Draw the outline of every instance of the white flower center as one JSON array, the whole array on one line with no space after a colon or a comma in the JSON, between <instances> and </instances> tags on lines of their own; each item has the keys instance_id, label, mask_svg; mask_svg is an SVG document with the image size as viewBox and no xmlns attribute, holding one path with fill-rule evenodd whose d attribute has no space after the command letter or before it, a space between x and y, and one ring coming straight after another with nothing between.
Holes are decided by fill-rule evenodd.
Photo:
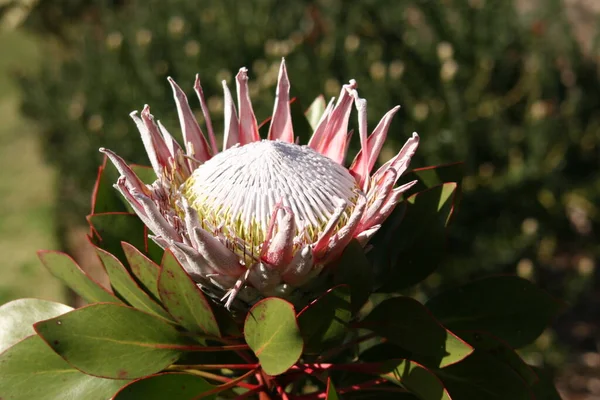
<instances>
[{"instance_id":1,"label":"white flower center","mask_svg":"<svg viewBox=\"0 0 600 400\"><path fill-rule=\"evenodd\" d=\"M305 242L313 242L341 202L345 201L348 206L339 224L343 225L354 207L359 189L354 178L346 168L306 146L301 146L285 142L265 140L234 147L218 154L197 168L183 186L183 194L200 215L201 220L207 229L218 230L231 239L242 240L255 252L265 239L273 211L279 202L293 211L298 234L302 234Z\"/></svg>"}]
</instances>

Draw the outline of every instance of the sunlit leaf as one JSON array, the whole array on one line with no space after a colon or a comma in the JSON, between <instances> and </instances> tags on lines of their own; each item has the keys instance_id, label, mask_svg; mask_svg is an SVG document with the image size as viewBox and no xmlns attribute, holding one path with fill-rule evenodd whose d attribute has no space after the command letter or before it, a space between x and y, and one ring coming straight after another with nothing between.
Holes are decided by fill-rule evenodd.
<instances>
[{"instance_id":1,"label":"sunlit leaf","mask_svg":"<svg viewBox=\"0 0 600 400\"><path fill-rule=\"evenodd\" d=\"M286 371L297 362L303 351L303 342L296 319L296 314L292 305L284 300L272 297L265 299L254 305L248 314L244 327L244 336L249 346L253 350L265 372L270 375L278 375Z\"/></svg>"},{"instance_id":2,"label":"sunlit leaf","mask_svg":"<svg viewBox=\"0 0 600 400\"><path fill-rule=\"evenodd\" d=\"M18 299L0 306L0 352L1 352L23 339L34 334L33 324L39 321L55 317L72 310L72 307L51 301L36 299Z\"/></svg>"},{"instance_id":3,"label":"sunlit leaf","mask_svg":"<svg viewBox=\"0 0 600 400\"><path fill-rule=\"evenodd\" d=\"M125 256L126 257L131 271L143 287L146 292L152 295L155 299L159 299L158 286L158 279L160 271L160 267L134 246L126 242L122 242L122 246Z\"/></svg>"},{"instance_id":4,"label":"sunlit leaf","mask_svg":"<svg viewBox=\"0 0 600 400\"><path fill-rule=\"evenodd\" d=\"M97 376L120 379L134 379L158 372L175 362L190 342L188 338L179 333L177 329L162 319L129 307L113 304L94 304L70 312L59 317L36 323L34 328L53 350L81 371Z\"/></svg>"},{"instance_id":5,"label":"sunlit leaf","mask_svg":"<svg viewBox=\"0 0 600 400\"><path fill-rule=\"evenodd\" d=\"M89 303L100 302L106 302L123 303L119 299L105 289L86 274L75 262L71 257L64 253L53 251L39 251L38 256L44 265L55 277L59 279L79 296Z\"/></svg>"},{"instance_id":6,"label":"sunlit leaf","mask_svg":"<svg viewBox=\"0 0 600 400\"><path fill-rule=\"evenodd\" d=\"M191 332L199 333L216 337L220 337L221 333L210 304L202 292L179 263L172 253L167 251L164 257L158 283L159 292L163 305L167 308L169 312L181 325Z\"/></svg>"},{"instance_id":7,"label":"sunlit leaf","mask_svg":"<svg viewBox=\"0 0 600 400\"><path fill-rule=\"evenodd\" d=\"M69 399L106 400L112 397L127 381L112 379L105 379L85 374L73 367L49 348L39 336L34 335L28 337L0 354L0 398L8 400L60 400Z\"/></svg>"},{"instance_id":8,"label":"sunlit leaf","mask_svg":"<svg viewBox=\"0 0 600 400\"><path fill-rule=\"evenodd\" d=\"M116 257L102 249L96 248L97 254L105 268L110 280L111 284L120 296L132 306L138 309L168 320L172 320L171 316L158 304L149 297L136 283L122 264Z\"/></svg>"}]
</instances>

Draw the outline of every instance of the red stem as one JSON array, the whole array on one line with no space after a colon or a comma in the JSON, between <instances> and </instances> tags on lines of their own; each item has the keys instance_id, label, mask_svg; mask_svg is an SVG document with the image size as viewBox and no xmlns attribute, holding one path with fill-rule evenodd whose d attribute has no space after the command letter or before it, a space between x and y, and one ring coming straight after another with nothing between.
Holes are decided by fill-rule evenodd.
<instances>
[{"instance_id":1,"label":"red stem","mask_svg":"<svg viewBox=\"0 0 600 400\"><path fill-rule=\"evenodd\" d=\"M249 370L258 368L260 364L199 364L185 365L179 364L181 365L177 365L178 368L185 369L211 370L229 369L232 370Z\"/></svg>"},{"instance_id":2,"label":"red stem","mask_svg":"<svg viewBox=\"0 0 600 400\"><path fill-rule=\"evenodd\" d=\"M387 382L387 380L383 378L377 378L372 380L361 383L337 389L336 390L337 394L343 394L351 392L359 391L367 389L370 389L374 386ZM295 396L293 400L313 400L324 399L328 396L326 392L320 392L311 394L299 396ZM392 389L394 390L389 390L396 392L397 387Z\"/></svg>"}]
</instances>

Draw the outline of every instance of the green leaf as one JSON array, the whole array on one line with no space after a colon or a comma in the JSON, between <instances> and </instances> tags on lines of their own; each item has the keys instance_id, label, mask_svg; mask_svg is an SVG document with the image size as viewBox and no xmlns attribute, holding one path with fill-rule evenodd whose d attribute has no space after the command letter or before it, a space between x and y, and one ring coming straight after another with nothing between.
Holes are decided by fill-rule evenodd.
<instances>
[{"instance_id":1,"label":"green leaf","mask_svg":"<svg viewBox=\"0 0 600 400\"><path fill-rule=\"evenodd\" d=\"M346 286L336 286L304 308L298 315L297 319L305 345L305 352L311 354L321 353L324 350L343 340L348 330L347 326L352 317L352 313L350 307L350 289Z\"/></svg>"},{"instance_id":2,"label":"green leaf","mask_svg":"<svg viewBox=\"0 0 600 400\"><path fill-rule=\"evenodd\" d=\"M328 378L327 382L326 395L326 400L337 400L340 398L339 397L331 380L331 378Z\"/></svg>"},{"instance_id":3,"label":"green leaf","mask_svg":"<svg viewBox=\"0 0 600 400\"><path fill-rule=\"evenodd\" d=\"M93 234L91 238L93 244L114 255L123 263L127 262L121 243L123 241L127 242L146 254L155 262L160 262L162 255L162 250L152 241L148 239L148 230L140 219L135 214L129 213L104 213L102 214L92 214L87 217L89 224L92 226Z\"/></svg>"},{"instance_id":4,"label":"green leaf","mask_svg":"<svg viewBox=\"0 0 600 400\"><path fill-rule=\"evenodd\" d=\"M428 369L417 363L407 360L391 360L384 363L380 370L380 375L389 381L403 387L419 397L420 400L453 400L438 377ZM455 398L459 400L463 398Z\"/></svg>"},{"instance_id":5,"label":"green leaf","mask_svg":"<svg viewBox=\"0 0 600 400\"><path fill-rule=\"evenodd\" d=\"M165 319L172 322L171 316L158 304L151 299L137 284L129 274L126 269L116 257L102 249L96 248L96 252L105 268L110 280L111 284L120 296L130 305L138 309Z\"/></svg>"},{"instance_id":6,"label":"green leaf","mask_svg":"<svg viewBox=\"0 0 600 400\"><path fill-rule=\"evenodd\" d=\"M417 184L404 194L406 198L413 194L447 183L453 182L457 184L457 193L461 192L462 181L464 177L465 169L463 161L461 162L415 169L402 176L402 182L406 183L414 180L418 180ZM458 206L459 196L455 200L455 206Z\"/></svg>"},{"instance_id":7,"label":"green leaf","mask_svg":"<svg viewBox=\"0 0 600 400\"><path fill-rule=\"evenodd\" d=\"M185 400L192 400L198 398L199 395L215 388L215 387L202 378L198 376L182 373L162 373L137 380L127 385L119 391L113 400L137 400L141 399L148 400L162 400L166 399ZM214 399L216 395L209 395L204 399Z\"/></svg>"},{"instance_id":8,"label":"green leaf","mask_svg":"<svg viewBox=\"0 0 600 400\"><path fill-rule=\"evenodd\" d=\"M32 400L36 399L51 400L77 399L94 400L108 400L127 382L122 380L105 379L85 374L71 366L62 358L51 350L39 336L33 335L21 341L0 354L0 398L8 400Z\"/></svg>"},{"instance_id":9,"label":"green leaf","mask_svg":"<svg viewBox=\"0 0 600 400\"><path fill-rule=\"evenodd\" d=\"M125 212L128 210L121 196L113 186L116 182L119 176L119 173L112 163L108 161L108 157L104 156L103 164L98 170L98 174L92 197L92 213L119 212Z\"/></svg>"},{"instance_id":10,"label":"green leaf","mask_svg":"<svg viewBox=\"0 0 600 400\"><path fill-rule=\"evenodd\" d=\"M427 306L443 325L457 334L461 335L460 331L486 331L508 343L511 347L518 348L530 343L540 335L560 308L560 304L553 299L545 292L529 281L515 276L498 276L478 280L445 292L433 298L427 302Z\"/></svg>"},{"instance_id":11,"label":"green leaf","mask_svg":"<svg viewBox=\"0 0 600 400\"><path fill-rule=\"evenodd\" d=\"M443 382L453 399L516 400L532 400L531 391L523 380L508 365L481 351L475 350L470 356L460 362L436 371L437 375Z\"/></svg>"},{"instance_id":12,"label":"green leaf","mask_svg":"<svg viewBox=\"0 0 600 400\"><path fill-rule=\"evenodd\" d=\"M76 310L55 318L34 324L35 330L48 344L57 353L81 371L97 376L120 379L134 379L158 372L175 362L190 343L189 339L180 334L177 329L162 319L129 307L113 304L94 304Z\"/></svg>"},{"instance_id":13,"label":"green leaf","mask_svg":"<svg viewBox=\"0 0 600 400\"><path fill-rule=\"evenodd\" d=\"M408 198L404 207L398 207L389 219L371 241L375 248L371 252L370 256L380 275L381 286L379 292L394 292L411 286L423 280L439 267L442 260L446 236L446 226L453 209L453 205L456 189L456 183L447 183L416 194Z\"/></svg>"},{"instance_id":14,"label":"green leaf","mask_svg":"<svg viewBox=\"0 0 600 400\"><path fill-rule=\"evenodd\" d=\"M150 294L156 299L160 298L158 291L158 279L160 272L160 267L146 256L134 246L123 241L121 244L129 265L131 271L143 287L146 292Z\"/></svg>"},{"instance_id":15,"label":"green leaf","mask_svg":"<svg viewBox=\"0 0 600 400\"><path fill-rule=\"evenodd\" d=\"M348 285L350 289L350 293L351 309L354 315L367 302L373 290L374 279L372 266L365 254L363 247L359 244L357 240L353 239L344 250L335 268L334 277L334 281L336 285L343 284Z\"/></svg>"},{"instance_id":16,"label":"green leaf","mask_svg":"<svg viewBox=\"0 0 600 400\"><path fill-rule=\"evenodd\" d=\"M361 326L371 330L411 353L410 358L430 367L443 367L460 361L472 353L473 348L446 329L436 321L422 304L410 297L395 297L384 301L374 308L371 312L362 322Z\"/></svg>"},{"instance_id":17,"label":"green leaf","mask_svg":"<svg viewBox=\"0 0 600 400\"><path fill-rule=\"evenodd\" d=\"M461 332L461 336L470 344L481 353L486 353L491 357L507 365L525 381L530 386L535 384L538 380L538 376L530 366L526 364L516 352L505 343L484 332Z\"/></svg>"},{"instance_id":18,"label":"green leaf","mask_svg":"<svg viewBox=\"0 0 600 400\"><path fill-rule=\"evenodd\" d=\"M32 325L39 321L55 317L72 310L72 307L63 304L45 300L35 299L18 299L5 304L0 307L0 347L0 353L28 336L36 334Z\"/></svg>"},{"instance_id":19,"label":"green leaf","mask_svg":"<svg viewBox=\"0 0 600 400\"><path fill-rule=\"evenodd\" d=\"M257 357L264 371L270 375L278 375L286 371L297 362L303 352L303 341L299 330L293 305L282 299L272 297L264 299L253 306L249 312L244 325L244 334L246 341Z\"/></svg>"},{"instance_id":20,"label":"green leaf","mask_svg":"<svg viewBox=\"0 0 600 400\"><path fill-rule=\"evenodd\" d=\"M307 110L305 114L307 120L311 127L313 132L315 130L321 117L326 109L327 103L323 95L319 95L311 104Z\"/></svg>"},{"instance_id":21,"label":"green leaf","mask_svg":"<svg viewBox=\"0 0 600 400\"><path fill-rule=\"evenodd\" d=\"M83 299L89 303L104 302L123 303L119 299L105 289L85 273L75 262L71 257L64 253L53 251L39 251L38 256L45 267L56 277Z\"/></svg>"},{"instance_id":22,"label":"green leaf","mask_svg":"<svg viewBox=\"0 0 600 400\"><path fill-rule=\"evenodd\" d=\"M171 252L167 251L163 260L158 285L161 300L163 304L174 318L184 327L191 332L212 336L220 337L221 335L218 325L210 305L203 293L192 279L185 271Z\"/></svg>"}]
</instances>

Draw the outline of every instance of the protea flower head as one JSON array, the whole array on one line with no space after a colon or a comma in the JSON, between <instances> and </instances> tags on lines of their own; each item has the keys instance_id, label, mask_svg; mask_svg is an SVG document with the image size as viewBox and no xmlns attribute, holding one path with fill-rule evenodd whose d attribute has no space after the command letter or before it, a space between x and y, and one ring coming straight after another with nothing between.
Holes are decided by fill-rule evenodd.
<instances>
[{"instance_id":1,"label":"protea flower head","mask_svg":"<svg viewBox=\"0 0 600 400\"><path fill-rule=\"evenodd\" d=\"M131 115L137 126L157 179L151 186L142 183L125 161L109 150L102 149L122 174L115 185L153 234L152 239L163 248L171 250L192 277L207 293L222 297L228 308L236 297L245 302L251 302L263 296L287 297L322 273L342 252L353 238L364 246L393 210L404 192L416 182L395 187L397 180L405 171L418 145L419 137L414 133L396 156L371 173L384 143L391 120L399 106L386 113L369 136L367 132L366 101L358 96L355 80L344 86L337 101L330 100L307 145L296 142L291 120L289 90L290 86L284 61L279 72L274 109L266 141L261 139L249 95L247 70L242 67L236 77L238 111L224 81L224 134L223 149L220 153L198 76L194 86L206 124L206 137L196 120L180 87L170 77L184 142L183 149L160 122L155 120L146 105L139 117L135 111ZM348 130L348 123L353 104L358 112L358 127L361 149L349 168L343 166L351 134Z\"/></svg>"}]
</instances>

